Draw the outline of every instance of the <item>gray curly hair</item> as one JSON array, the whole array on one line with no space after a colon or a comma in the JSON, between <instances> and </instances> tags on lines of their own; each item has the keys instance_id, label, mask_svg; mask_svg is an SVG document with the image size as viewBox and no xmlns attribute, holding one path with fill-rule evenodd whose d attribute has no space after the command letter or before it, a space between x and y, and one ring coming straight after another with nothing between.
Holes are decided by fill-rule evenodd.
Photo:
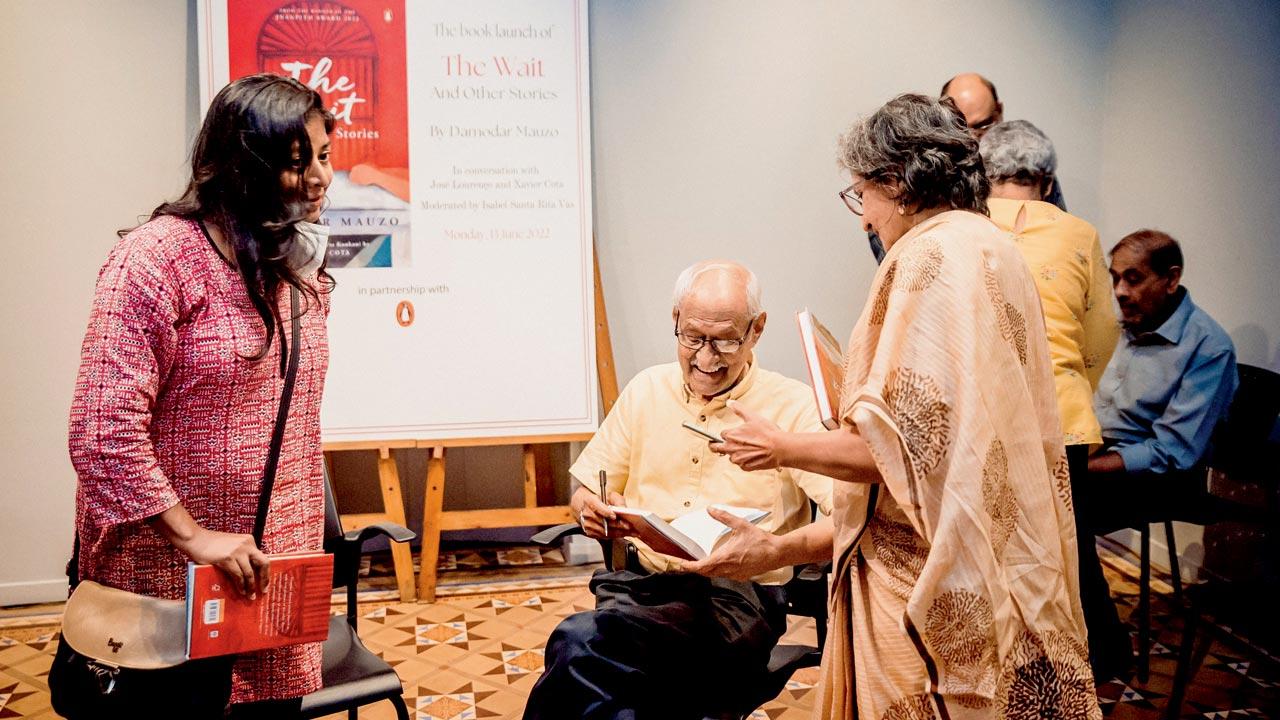
<instances>
[{"instance_id":1,"label":"gray curly hair","mask_svg":"<svg viewBox=\"0 0 1280 720\"><path fill-rule=\"evenodd\" d=\"M989 129L980 142L980 151L988 178L993 182L1011 182L1021 185L1042 185L1056 174L1057 159L1053 144L1045 134L1030 122L1023 120L1001 122Z\"/></svg>"},{"instance_id":2,"label":"gray curly hair","mask_svg":"<svg viewBox=\"0 0 1280 720\"><path fill-rule=\"evenodd\" d=\"M896 188L895 200L914 211L942 207L952 209L972 210L986 214L989 186L978 150L978 145L967 129L963 116L950 98L938 99L918 94L903 94L894 98L869 116L858 120L840 137L838 157L841 164L851 172L880 186Z\"/></svg>"}]
</instances>

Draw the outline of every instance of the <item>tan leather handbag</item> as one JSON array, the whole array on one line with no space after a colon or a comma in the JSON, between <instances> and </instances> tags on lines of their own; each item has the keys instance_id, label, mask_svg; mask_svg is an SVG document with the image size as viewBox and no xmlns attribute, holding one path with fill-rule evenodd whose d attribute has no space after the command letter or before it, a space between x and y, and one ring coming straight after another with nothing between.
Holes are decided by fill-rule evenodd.
<instances>
[{"instance_id":1,"label":"tan leather handbag","mask_svg":"<svg viewBox=\"0 0 1280 720\"><path fill-rule=\"evenodd\" d=\"M186 603L181 600L160 599L123 591L86 580L77 585L65 607L61 636L75 651L92 660L112 666L147 670L172 667L186 661Z\"/></svg>"}]
</instances>

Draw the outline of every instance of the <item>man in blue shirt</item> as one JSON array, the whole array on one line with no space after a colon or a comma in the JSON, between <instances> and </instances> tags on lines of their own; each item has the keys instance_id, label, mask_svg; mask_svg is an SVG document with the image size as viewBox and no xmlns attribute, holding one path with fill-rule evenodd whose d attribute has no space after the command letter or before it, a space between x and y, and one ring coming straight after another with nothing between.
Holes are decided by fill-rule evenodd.
<instances>
[{"instance_id":1,"label":"man in blue shirt","mask_svg":"<svg viewBox=\"0 0 1280 720\"><path fill-rule=\"evenodd\" d=\"M1106 451L1094 455L1088 463L1091 473L1117 473L1165 476L1193 470L1205 457L1213 429L1224 416L1238 383L1234 347L1228 335L1208 314L1194 305L1186 288L1181 286L1182 254L1176 240L1162 232L1142 229L1121 239L1112 252L1110 272L1125 332L1097 390L1095 408L1102 430Z\"/></svg>"},{"instance_id":2,"label":"man in blue shirt","mask_svg":"<svg viewBox=\"0 0 1280 720\"><path fill-rule=\"evenodd\" d=\"M1110 274L1125 331L1095 394L1095 411L1102 428L1103 448L1088 459L1088 481L1073 489L1080 528L1082 599L1099 681L1127 667L1133 655L1127 634L1120 623L1097 561L1086 562L1086 555L1096 558L1092 536L1135 525L1147 517L1160 517L1167 510L1185 505L1206 494L1206 475L1204 465L1214 427L1224 418L1238 382L1233 343L1223 329L1192 301L1181 281L1184 260L1178 243L1164 232L1141 229L1122 238L1111 252Z\"/></svg>"}]
</instances>

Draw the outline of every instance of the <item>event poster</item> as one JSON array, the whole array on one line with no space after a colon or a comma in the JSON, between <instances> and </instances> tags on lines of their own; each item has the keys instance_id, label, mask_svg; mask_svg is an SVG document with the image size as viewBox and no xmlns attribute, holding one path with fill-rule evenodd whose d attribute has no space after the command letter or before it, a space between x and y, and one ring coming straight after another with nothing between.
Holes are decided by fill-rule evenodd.
<instances>
[{"instance_id":1,"label":"event poster","mask_svg":"<svg viewBox=\"0 0 1280 720\"><path fill-rule=\"evenodd\" d=\"M589 102L585 3L569 0L543 2L412 0L200 0L202 103L232 79L261 71L290 76L318 91L335 120L331 155L335 173L322 220L331 228L326 267L337 282L329 318L330 360L322 418L326 441L535 435L592 431L597 423L591 242Z\"/></svg>"}]
</instances>

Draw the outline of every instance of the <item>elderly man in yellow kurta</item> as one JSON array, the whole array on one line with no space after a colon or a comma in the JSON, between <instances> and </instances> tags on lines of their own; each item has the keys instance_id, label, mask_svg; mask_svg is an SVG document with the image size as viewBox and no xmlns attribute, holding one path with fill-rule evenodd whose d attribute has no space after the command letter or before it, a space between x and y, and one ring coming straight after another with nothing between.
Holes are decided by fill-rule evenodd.
<instances>
[{"instance_id":1,"label":"elderly man in yellow kurta","mask_svg":"<svg viewBox=\"0 0 1280 720\"><path fill-rule=\"evenodd\" d=\"M1102 445L1101 427L1093 409L1093 395L1117 343L1120 329L1112 303L1111 282L1097 231L1089 222L1067 213L1046 201L1056 183L1057 156L1049 137L1028 121L1013 121L996 124L980 140L980 151L992 190L988 203L992 221L1011 233L1034 278L1043 310L1073 497L1086 476L1090 446ZM1103 681L1124 670L1131 655L1129 635L1110 602L1108 587L1098 562L1094 538L1085 530L1077 542L1084 616L1089 633L1090 656L1096 678ZM1073 502L1077 528L1087 528L1080 504Z\"/></svg>"},{"instance_id":2,"label":"elderly man in yellow kurta","mask_svg":"<svg viewBox=\"0 0 1280 720\"><path fill-rule=\"evenodd\" d=\"M755 275L739 264L709 260L686 269L677 282L672 313L678 361L642 370L626 387L599 430L570 469L576 489L570 503L589 536L624 537L631 533L625 517L610 509L609 504L650 510L667 521L702 508L735 531L710 556L696 563L665 556L638 544L640 566L599 572L590 581L597 608L568 617L553 633L546 648L546 671L531 692L524 718L593 718L702 717L701 712L735 708L764 673L769 655L787 625L780 584L789 578L791 565L828 559L832 551L832 526L829 519L810 524L812 500L827 514L831 510L832 479L791 468L748 472L711 450L709 441L681 426L686 420L715 434L739 422L730 407L736 401L768 410L770 419L781 427L804 432L821 430L812 393L806 385L760 367L753 352L767 321ZM711 507L715 504L761 509L770 513L755 526ZM608 503L598 497L598 472L606 472Z\"/></svg>"}]
</instances>

